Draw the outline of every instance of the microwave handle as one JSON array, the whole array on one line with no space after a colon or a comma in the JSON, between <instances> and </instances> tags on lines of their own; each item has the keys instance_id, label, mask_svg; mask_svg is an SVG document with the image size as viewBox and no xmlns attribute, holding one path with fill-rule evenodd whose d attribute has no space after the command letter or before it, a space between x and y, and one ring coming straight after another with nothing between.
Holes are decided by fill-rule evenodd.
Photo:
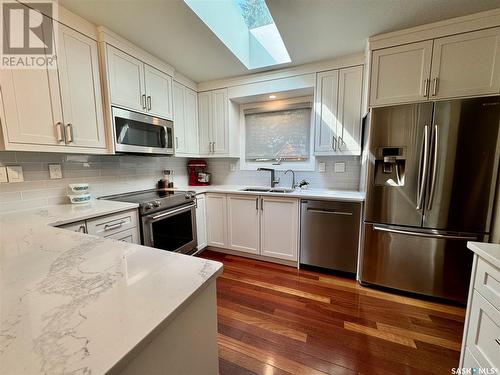
<instances>
[{"instance_id":1,"label":"microwave handle","mask_svg":"<svg viewBox=\"0 0 500 375\"><path fill-rule=\"evenodd\" d=\"M161 137L161 144L162 148L166 148L168 143L168 133L167 128L166 126L162 126Z\"/></svg>"}]
</instances>

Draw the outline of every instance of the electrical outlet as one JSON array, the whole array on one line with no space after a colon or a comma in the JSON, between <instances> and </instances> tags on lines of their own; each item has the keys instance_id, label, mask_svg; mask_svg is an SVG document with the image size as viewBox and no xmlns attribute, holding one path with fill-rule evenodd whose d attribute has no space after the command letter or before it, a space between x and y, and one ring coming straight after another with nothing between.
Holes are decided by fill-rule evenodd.
<instances>
[{"instance_id":1,"label":"electrical outlet","mask_svg":"<svg viewBox=\"0 0 500 375\"><path fill-rule=\"evenodd\" d=\"M20 166L7 166L7 171L8 181L12 183L13 182L23 182L24 180L22 167Z\"/></svg>"},{"instance_id":2,"label":"electrical outlet","mask_svg":"<svg viewBox=\"0 0 500 375\"><path fill-rule=\"evenodd\" d=\"M50 179L61 179L62 177L62 172L61 165L59 164L49 164L49 173Z\"/></svg>"},{"instance_id":3,"label":"electrical outlet","mask_svg":"<svg viewBox=\"0 0 500 375\"><path fill-rule=\"evenodd\" d=\"M6 183L8 182L7 171L5 166L0 166L0 183Z\"/></svg>"},{"instance_id":4,"label":"electrical outlet","mask_svg":"<svg viewBox=\"0 0 500 375\"><path fill-rule=\"evenodd\" d=\"M326 169L326 163L324 162L319 162L318 165L318 172L323 173L325 173Z\"/></svg>"},{"instance_id":5,"label":"electrical outlet","mask_svg":"<svg viewBox=\"0 0 500 375\"><path fill-rule=\"evenodd\" d=\"M345 163L343 162L338 162L334 164L334 172L337 173L344 173L345 171Z\"/></svg>"},{"instance_id":6,"label":"electrical outlet","mask_svg":"<svg viewBox=\"0 0 500 375\"><path fill-rule=\"evenodd\" d=\"M234 163L230 163L230 170L231 172L235 172L236 170L236 164Z\"/></svg>"}]
</instances>

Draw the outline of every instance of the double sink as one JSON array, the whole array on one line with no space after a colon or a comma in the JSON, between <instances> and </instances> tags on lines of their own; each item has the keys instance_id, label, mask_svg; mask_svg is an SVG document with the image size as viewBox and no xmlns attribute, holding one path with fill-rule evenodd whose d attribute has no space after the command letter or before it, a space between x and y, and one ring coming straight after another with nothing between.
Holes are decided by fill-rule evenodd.
<instances>
[{"instance_id":1,"label":"double sink","mask_svg":"<svg viewBox=\"0 0 500 375\"><path fill-rule=\"evenodd\" d=\"M295 191L294 189L282 188L275 188L255 187L248 187L243 189L239 191L254 192L259 192L278 193L282 193L286 194L287 193L291 193Z\"/></svg>"}]
</instances>

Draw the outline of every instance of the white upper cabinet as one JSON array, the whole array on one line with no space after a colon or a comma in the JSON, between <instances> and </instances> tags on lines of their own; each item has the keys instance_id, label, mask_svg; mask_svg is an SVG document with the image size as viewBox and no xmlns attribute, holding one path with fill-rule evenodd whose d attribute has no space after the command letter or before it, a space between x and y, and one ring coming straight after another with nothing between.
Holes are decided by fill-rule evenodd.
<instances>
[{"instance_id":1,"label":"white upper cabinet","mask_svg":"<svg viewBox=\"0 0 500 375\"><path fill-rule=\"evenodd\" d=\"M227 195L228 227L228 247L231 249L248 253L256 254L260 254L260 224L259 197L250 195Z\"/></svg>"},{"instance_id":2,"label":"white upper cabinet","mask_svg":"<svg viewBox=\"0 0 500 375\"><path fill-rule=\"evenodd\" d=\"M433 53L431 77L431 97L438 99L451 97L495 94L500 92L500 28L495 28L435 39Z\"/></svg>"},{"instance_id":3,"label":"white upper cabinet","mask_svg":"<svg viewBox=\"0 0 500 375\"><path fill-rule=\"evenodd\" d=\"M171 119L172 117L172 78L168 74L164 73L157 69L146 64L144 64L146 92L147 93L146 100L146 105L149 113L155 116Z\"/></svg>"},{"instance_id":4,"label":"white upper cabinet","mask_svg":"<svg viewBox=\"0 0 500 375\"><path fill-rule=\"evenodd\" d=\"M429 80L432 52L432 40L415 43L373 51L372 56L370 95L370 105L374 106L399 103L413 102L427 100L428 96Z\"/></svg>"},{"instance_id":5,"label":"white upper cabinet","mask_svg":"<svg viewBox=\"0 0 500 375\"><path fill-rule=\"evenodd\" d=\"M63 25L58 25L57 66L46 69L16 69L2 70L0 76L3 109L2 114L3 149L25 151L106 153L106 145L98 57L97 42ZM47 45L53 41L46 41Z\"/></svg>"},{"instance_id":6,"label":"white upper cabinet","mask_svg":"<svg viewBox=\"0 0 500 375\"><path fill-rule=\"evenodd\" d=\"M363 65L319 73L317 75L317 80L315 106L315 155L361 155L361 109L362 99Z\"/></svg>"},{"instance_id":7,"label":"white upper cabinet","mask_svg":"<svg viewBox=\"0 0 500 375\"><path fill-rule=\"evenodd\" d=\"M261 197L261 255L287 260L293 261L298 259L299 218L299 210L298 199L294 198L268 197Z\"/></svg>"},{"instance_id":8,"label":"white upper cabinet","mask_svg":"<svg viewBox=\"0 0 500 375\"><path fill-rule=\"evenodd\" d=\"M175 149L176 155L195 155L199 153L198 140L198 109L197 96L196 92L177 82L174 82L173 86L174 106L174 123Z\"/></svg>"},{"instance_id":9,"label":"white upper cabinet","mask_svg":"<svg viewBox=\"0 0 500 375\"><path fill-rule=\"evenodd\" d=\"M211 153L212 145L210 135L210 131L212 119L212 92L204 92L198 93L198 101L199 137L199 150L200 154L207 154Z\"/></svg>"},{"instance_id":10,"label":"white upper cabinet","mask_svg":"<svg viewBox=\"0 0 500 375\"><path fill-rule=\"evenodd\" d=\"M66 140L69 146L84 147L106 148L106 144L99 69L97 42L63 25L59 25L59 54L58 58L60 83L63 113L66 133Z\"/></svg>"},{"instance_id":11,"label":"white upper cabinet","mask_svg":"<svg viewBox=\"0 0 500 375\"><path fill-rule=\"evenodd\" d=\"M315 150L317 154L330 154L335 153L337 133L337 120L338 98L338 84L339 70L333 70L327 72L317 73L316 99L315 110L316 114L315 119Z\"/></svg>"},{"instance_id":12,"label":"white upper cabinet","mask_svg":"<svg viewBox=\"0 0 500 375\"><path fill-rule=\"evenodd\" d=\"M229 154L229 132L228 109L228 96L227 89L221 89L198 93L198 102L199 110L198 114L199 126L199 144L200 154L223 156Z\"/></svg>"},{"instance_id":13,"label":"white upper cabinet","mask_svg":"<svg viewBox=\"0 0 500 375\"><path fill-rule=\"evenodd\" d=\"M212 148L212 152L216 154L228 154L229 152L228 107L228 97L227 88L213 91L213 97L212 101L213 109L213 117L211 129L211 136L213 144Z\"/></svg>"},{"instance_id":14,"label":"white upper cabinet","mask_svg":"<svg viewBox=\"0 0 500 375\"><path fill-rule=\"evenodd\" d=\"M146 100L144 76L144 64L139 60L125 53L110 45L107 45L107 58L108 76L111 104L142 112L146 111Z\"/></svg>"},{"instance_id":15,"label":"white upper cabinet","mask_svg":"<svg viewBox=\"0 0 500 375\"><path fill-rule=\"evenodd\" d=\"M108 44L106 47L107 55L108 80L110 100L111 105L123 107L150 115L168 119L173 119L172 77L160 70Z\"/></svg>"},{"instance_id":16,"label":"white upper cabinet","mask_svg":"<svg viewBox=\"0 0 500 375\"><path fill-rule=\"evenodd\" d=\"M363 65L349 68L340 69L339 76L339 82L337 136L337 147L340 154L361 155L361 118L362 96L363 74Z\"/></svg>"}]
</instances>

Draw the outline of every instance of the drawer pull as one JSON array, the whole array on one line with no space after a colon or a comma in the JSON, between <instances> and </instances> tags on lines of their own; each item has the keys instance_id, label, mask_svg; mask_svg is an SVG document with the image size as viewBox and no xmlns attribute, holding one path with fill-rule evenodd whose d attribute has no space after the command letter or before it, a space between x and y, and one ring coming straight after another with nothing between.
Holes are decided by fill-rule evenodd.
<instances>
[{"instance_id":1,"label":"drawer pull","mask_svg":"<svg viewBox=\"0 0 500 375\"><path fill-rule=\"evenodd\" d=\"M500 340L498 337L496 340L495 338L495 342L500 346Z\"/></svg>"},{"instance_id":2,"label":"drawer pull","mask_svg":"<svg viewBox=\"0 0 500 375\"><path fill-rule=\"evenodd\" d=\"M112 224L107 224L104 226L104 230L106 231L108 230L112 230L120 227L127 222L125 220L121 220L120 222Z\"/></svg>"}]
</instances>

